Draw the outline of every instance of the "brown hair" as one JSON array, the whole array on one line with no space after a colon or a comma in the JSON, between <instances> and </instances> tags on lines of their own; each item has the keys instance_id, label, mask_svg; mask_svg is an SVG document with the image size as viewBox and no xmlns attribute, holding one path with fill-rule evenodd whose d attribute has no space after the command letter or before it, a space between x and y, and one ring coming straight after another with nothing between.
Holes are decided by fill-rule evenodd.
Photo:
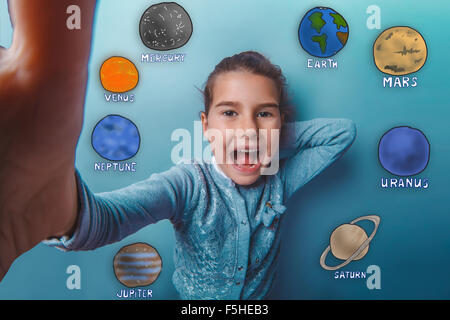
<instances>
[{"instance_id":1,"label":"brown hair","mask_svg":"<svg viewBox=\"0 0 450 320\"><path fill-rule=\"evenodd\" d=\"M222 73L233 71L246 71L255 74L265 76L273 80L279 93L279 103L280 113L284 115L285 121L292 121L294 116L294 110L290 104L288 97L286 80L279 66L272 64L266 57L259 53L254 51L246 51L223 59L215 68L206 81L205 89L202 91L204 99L205 113L208 114L213 97L213 90L212 90L216 77Z\"/></svg>"}]
</instances>

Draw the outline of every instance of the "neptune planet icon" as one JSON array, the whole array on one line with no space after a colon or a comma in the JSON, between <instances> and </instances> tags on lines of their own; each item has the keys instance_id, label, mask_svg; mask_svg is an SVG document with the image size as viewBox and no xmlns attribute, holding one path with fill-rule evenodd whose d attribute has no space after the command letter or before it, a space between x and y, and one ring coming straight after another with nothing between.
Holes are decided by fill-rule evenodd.
<instances>
[{"instance_id":1,"label":"neptune planet icon","mask_svg":"<svg viewBox=\"0 0 450 320\"><path fill-rule=\"evenodd\" d=\"M111 161L121 161L129 159L134 156L135 156L139 149L140 143L140 137L139 132L135 124L127 118L117 115L108 115L97 123L92 133L92 145L95 151L102 157Z\"/></svg>"}]
</instances>

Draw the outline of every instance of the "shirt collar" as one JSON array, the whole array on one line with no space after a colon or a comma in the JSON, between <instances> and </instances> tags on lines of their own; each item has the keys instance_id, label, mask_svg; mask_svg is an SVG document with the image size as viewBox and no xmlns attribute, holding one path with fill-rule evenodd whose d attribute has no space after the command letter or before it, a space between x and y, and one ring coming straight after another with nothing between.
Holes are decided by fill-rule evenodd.
<instances>
[{"instance_id":1,"label":"shirt collar","mask_svg":"<svg viewBox=\"0 0 450 320\"><path fill-rule=\"evenodd\" d=\"M214 155L211 158L211 163L213 167L215 172L218 174L220 178L224 179L226 184L230 186L235 186L235 184L232 180L232 179L227 176L220 168L218 165Z\"/></svg>"}]
</instances>

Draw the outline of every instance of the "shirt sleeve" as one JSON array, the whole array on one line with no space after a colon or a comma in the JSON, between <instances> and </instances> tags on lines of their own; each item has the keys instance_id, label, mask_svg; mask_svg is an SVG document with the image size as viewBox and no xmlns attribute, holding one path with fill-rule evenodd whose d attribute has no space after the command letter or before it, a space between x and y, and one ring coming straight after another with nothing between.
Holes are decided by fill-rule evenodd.
<instances>
[{"instance_id":1,"label":"shirt sleeve","mask_svg":"<svg viewBox=\"0 0 450 320\"><path fill-rule=\"evenodd\" d=\"M346 119L324 119L320 118L307 121L295 122L288 123L282 131L280 143L280 170L282 179L284 182L286 199L290 198L296 191L316 176L345 153L352 144L356 136L356 127L353 121Z\"/></svg>"},{"instance_id":2,"label":"shirt sleeve","mask_svg":"<svg viewBox=\"0 0 450 320\"><path fill-rule=\"evenodd\" d=\"M194 191L193 174L186 168L180 165L173 167L168 171L151 175L148 179L114 191L94 194L89 189L81 177L80 173L76 170L76 177L78 186L79 204L79 213L76 228L71 238L66 237L43 240L44 244L66 251L73 250L91 250L118 241L148 225L164 219L169 219L175 224L183 212L189 208Z\"/></svg>"}]
</instances>

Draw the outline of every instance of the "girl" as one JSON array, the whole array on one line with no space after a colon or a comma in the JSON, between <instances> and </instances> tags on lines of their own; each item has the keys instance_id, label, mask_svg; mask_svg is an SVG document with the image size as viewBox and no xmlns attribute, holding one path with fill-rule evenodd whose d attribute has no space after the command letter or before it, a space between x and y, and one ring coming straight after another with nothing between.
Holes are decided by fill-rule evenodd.
<instances>
[{"instance_id":1,"label":"girl","mask_svg":"<svg viewBox=\"0 0 450 320\"><path fill-rule=\"evenodd\" d=\"M189 164L180 164L163 173L155 174L146 180L116 191L98 194L91 193L74 166L76 145L81 130L94 14L96 2L91 0L77 0L82 16L80 29L66 29L66 9L73 4L71 0L43 0L37 1L15 0L9 3L14 33L12 46L7 50L0 47L0 164L0 281L4 277L14 260L43 240L55 236L44 243L66 250L90 250L119 240L147 225L168 218L175 228L176 239L174 284L183 299L260 299L266 297L276 271L279 243L286 202L292 194L343 154L355 138L355 127L351 121L319 119L305 122L288 122L285 82L280 70L258 53L248 52L224 59L209 77L205 89L205 110L201 116L205 135L210 138L214 162L193 161ZM269 176L263 172L273 165L277 155L271 152L274 141L271 133L281 129L279 170Z\"/></svg>"},{"instance_id":2,"label":"girl","mask_svg":"<svg viewBox=\"0 0 450 320\"><path fill-rule=\"evenodd\" d=\"M281 230L280 226L286 209L285 204L292 194L342 155L355 139L355 125L349 120L316 119L311 121L286 123L288 109L285 81L280 69L259 53L253 52L244 52L222 60L208 78L204 92L205 111L201 115L204 132L209 139L214 156L212 162L194 161L188 164L180 164L163 173L154 174L148 179L119 190L97 194L91 193L79 174L77 176L80 210L75 230L71 237L49 240L44 243L66 250L90 250L119 240L147 225L168 218L175 228L176 239L174 284L182 299L261 299L267 296L276 272ZM262 170L275 158L270 149L276 141L272 141L272 131L281 130L279 171L272 175L261 175ZM216 134L214 138L208 133L212 128ZM260 135L261 129L269 131L266 135ZM263 151L260 145L267 146Z\"/></svg>"}]
</instances>

